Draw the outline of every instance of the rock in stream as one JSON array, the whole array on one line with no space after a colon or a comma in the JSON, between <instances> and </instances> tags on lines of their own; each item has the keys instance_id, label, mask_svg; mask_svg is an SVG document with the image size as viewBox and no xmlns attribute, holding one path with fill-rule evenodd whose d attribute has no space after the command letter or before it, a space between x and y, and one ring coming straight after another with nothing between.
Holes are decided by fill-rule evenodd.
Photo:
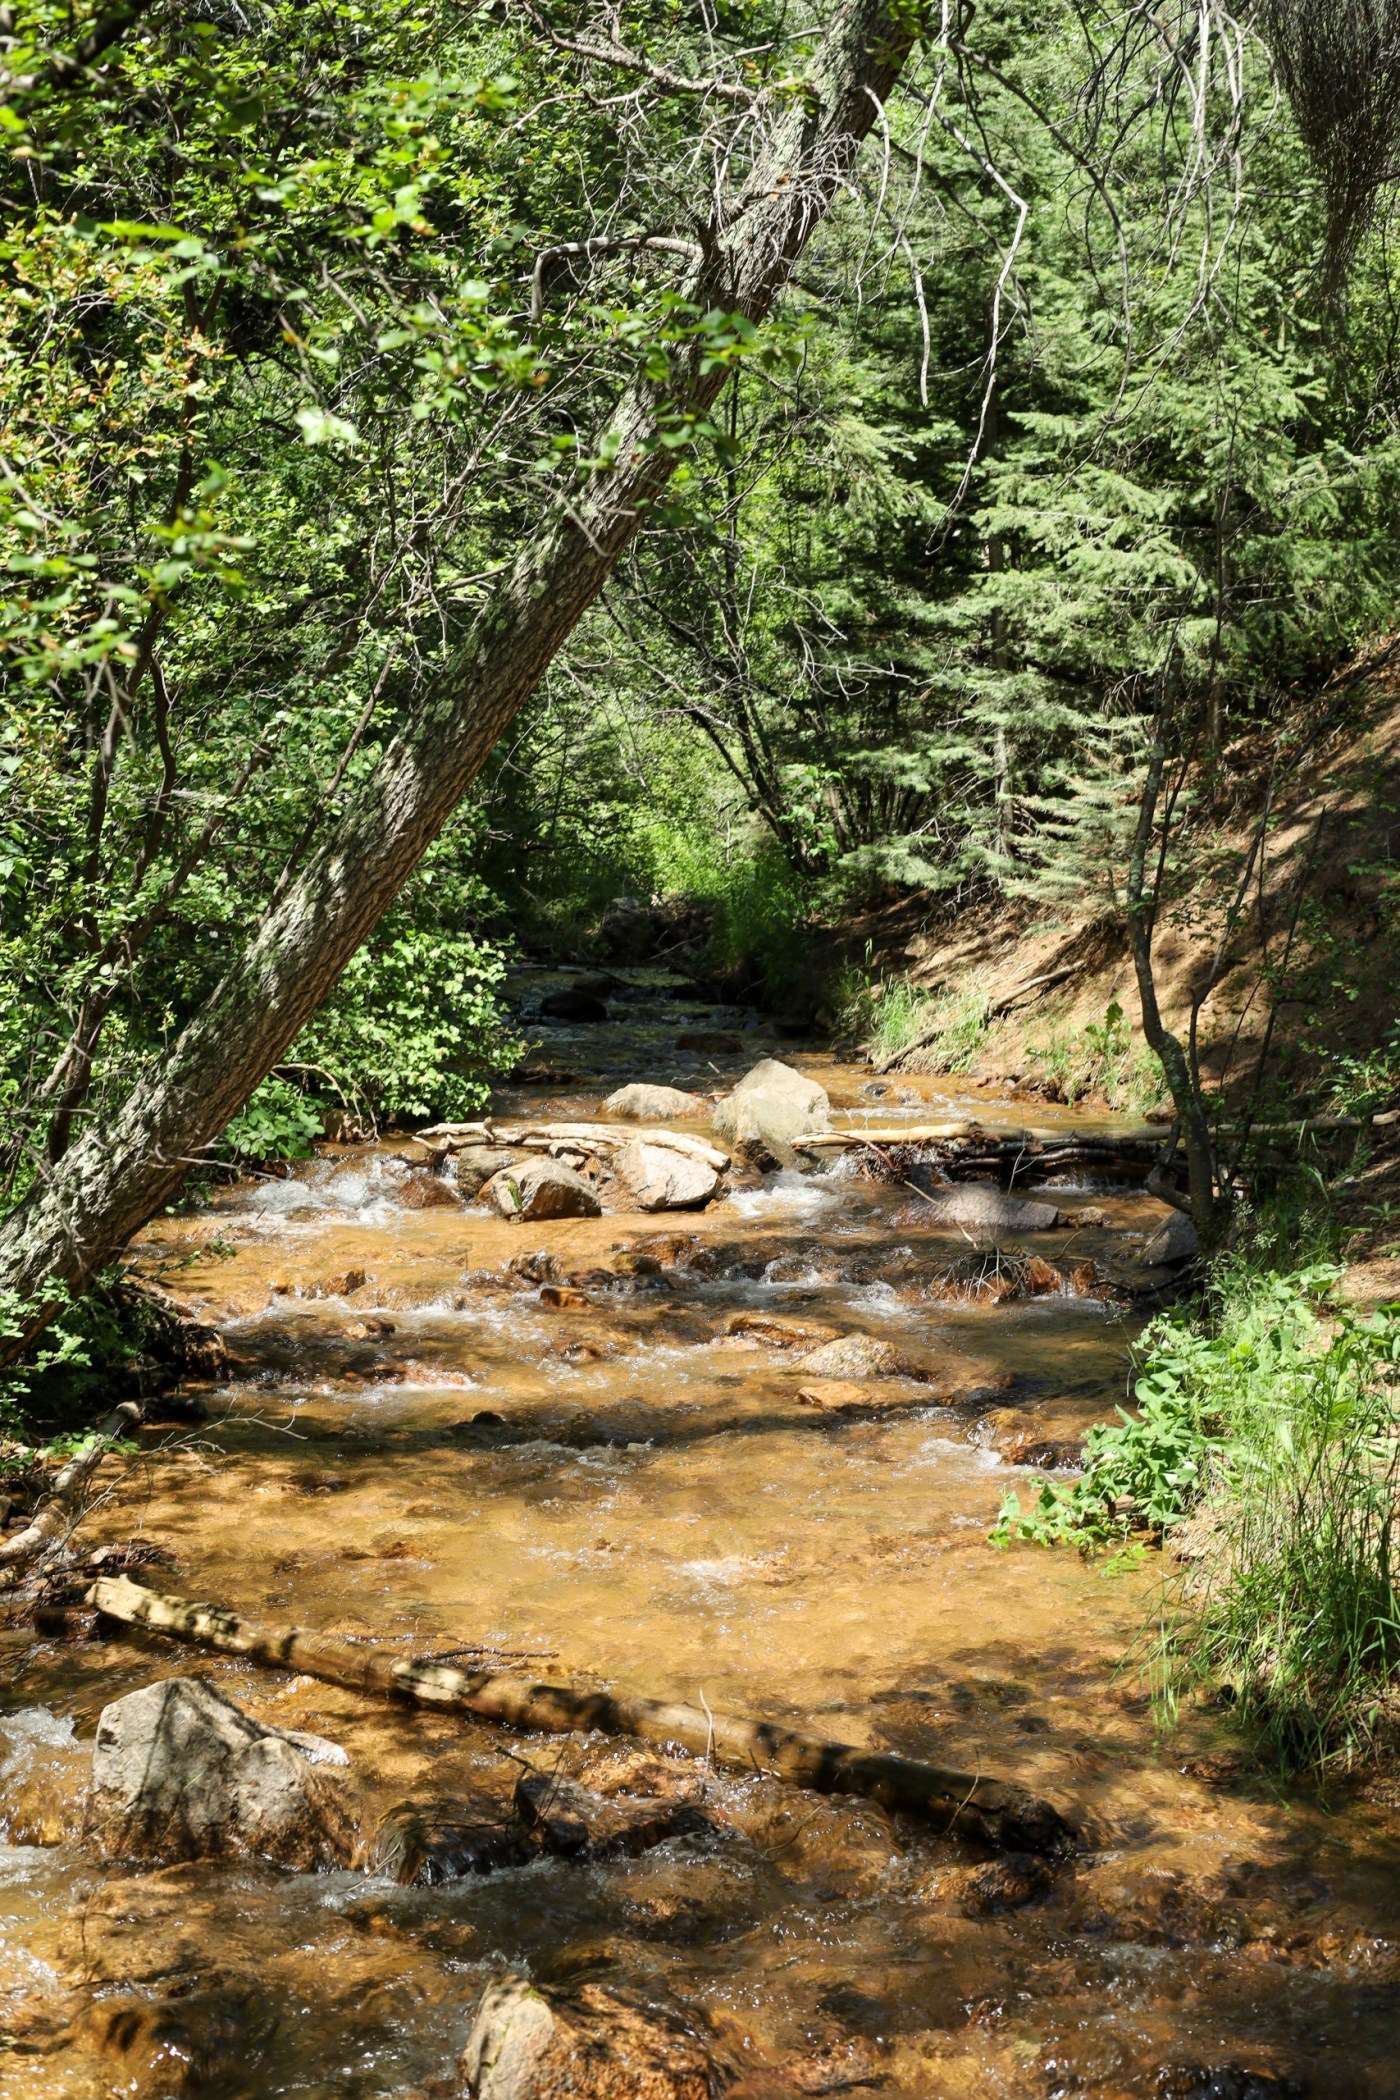
<instances>
[{"instance_id":1,"label":"rock in stream","mask_svg":"<svg viewBox=\"0 0 1400 2100\"><path fill-rule=\"evenodd\" d=\"M106 1857L171 1862L203 1858L252 1856L304 1870L346 1866L354 1851L355 1831L348 1804L322 1764L344 1761L344 1752L320 1738L286 1733L256 1722L211 1685L197 1678L170 1678L114 1701L102 1710L97 1729L85 1833Z\"/></svg>"}]
</instances>

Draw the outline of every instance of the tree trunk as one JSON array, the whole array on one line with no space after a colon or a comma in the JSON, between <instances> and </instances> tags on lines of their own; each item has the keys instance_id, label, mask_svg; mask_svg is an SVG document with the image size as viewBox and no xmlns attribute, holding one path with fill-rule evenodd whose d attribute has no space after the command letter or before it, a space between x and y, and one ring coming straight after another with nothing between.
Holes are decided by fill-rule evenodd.
<instances>
[{"instance_id":1,"label":"tree trunk","mask_svg":"<svg viewBox=\"0 0 1400 2100\"><path fill-rule=\"evenodd\" d=\"M391 745L336 830L266 917L251 943L157 1068L139 1082L125 1104L55 1162L0 1230L0 1283L24 1302L29 1336L46 1324L68 1289L80 1289L178 1190L189 1167L223 1130L333 988L344 968L395 898L614 567L672 472L676 451L655 441L679 415L706 413L728 376L723 364L706 372L701 346L678 350L668 382L637 382L622 396L609 427L615 465L598 470L517 558L442 676ZM845 178L914 41L916 15L897 0L845 0L810 64L810 90L778 105L771 136L742 192L728 202L686 293L698 307L762 320L786 282L793 264Z\"/></svg>"},{"instance_id":2,"label":"tree trunk","mask_svg":"<svg viewBox=\"0 0 1400 2100\"><path fill-rule=\"evenodd\" d=\"M1191 1216L1203 1252L1215 1253L1228 1229L1230 1205L1226 1193L1219 1188L1210 1118L1194 1058L1164 1022L1159 1004L1152 953L1161 857L1155 878L1149 875L1147 861L1160 817L1163 826L1170 825L1170 811L1161 814L1160 806L1166 759L1163 729L1157 725L1141 797L1137 827L1129 858L1127 888L1127 917L1130 947L1139 992L1144 1038L1161 1063L1176 1112L1178 1133L1185 1149L1189 1190L1183 1200L1155 1169L1146 1184L1151 1192Z\"/></svg>"}]
</instances>

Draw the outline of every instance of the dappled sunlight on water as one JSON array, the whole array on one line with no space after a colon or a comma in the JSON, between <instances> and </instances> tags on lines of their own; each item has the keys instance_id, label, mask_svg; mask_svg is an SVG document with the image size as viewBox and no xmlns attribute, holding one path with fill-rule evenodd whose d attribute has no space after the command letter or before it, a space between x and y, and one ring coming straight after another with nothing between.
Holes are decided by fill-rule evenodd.
<instances>
[{"instance_id":1,"label":"dappled sunlight on water","mask_svg":"<svg viewBox=\"0 0 1400 2100\"><path fill-rule=\"evenodd\" d=\"M843 1740L1014 1778L1083 1814L1086 1846L1075 1860L1014 1890L969 1849L859 1800L824 1800L754 1776L706 1775L713 1827L636 1857L589 1864L553 1859L424 1889L359 1873L309 1877L254 1867L181 1867L139 1877L86 1864L76 1843L31 1847L18 1806L0 1862L0 2006L14 2037L0 2077L6 2096L126 2091L99 2045L101 2006L179 2004L213 2066L206 2089L233 2096L447 2094L482 1980L510 1966L547 1981L602 1980L704 2013L721 2062L773 2091L910 2095L1195 2094L1166 2073L1227 2067L1302 2079L1313 2094L1396 2094L1397 1818L1372 1802L1325 1815L1217 1762L1232 1742L1206 1713L1159 1747L1143 1683L1119 1661L1149 1620L1159 1579L1151 1555L1107 1565L984 1543L1004 1489L1040 1481L1005 1457L1039 1434L1062 1447L1122 1397L1132 1321L1118 1303L1064 1293L992 1305L937 1297L935 1271L965 1243L932 1227L911 1192L838 1174L774 1176L701 1214L510 1225L475 1207L403 1210L395 1196L408 1170L390 1145L348 1150L160 1224L145 1249L183 1295L219 1319L238 1368L200 1429L153 1429L93 1535L146 1534L176 1555L169 1586L267 1620L395 1643L405 1653L498 1652L549 1678L602 1683L805 1725ZM58 1799L105 1700L158 1676L197 1668L266 1720L328 1734L348 1749L366 1828L405 1795L512 1785L510 1754L574 1770L588 1748L572 1738L506 1739L483 1726L156 1645L28 1642L0 1648L0 1756L53 1752ZM905 1361L842 1412L810 1403L798 1356L837 1333L894 1341ZM1033 1252L1110 1266L1158 1207L1121 1188L1093 1198L1111 1222L1026 1243ZM925 1082L908 1118L964 1112L950 1082ZM807 1060L842 1102L859 1078ZM978 1115L1012 1129L1022 1111L978 1099ZM785 1337L735 1327L740 1314L790 1323ZM597 1111L586 1088L557 1103L570 1116ZM858 1105L888 1125L896 1104Z\"/></svg>"}]
</instances>

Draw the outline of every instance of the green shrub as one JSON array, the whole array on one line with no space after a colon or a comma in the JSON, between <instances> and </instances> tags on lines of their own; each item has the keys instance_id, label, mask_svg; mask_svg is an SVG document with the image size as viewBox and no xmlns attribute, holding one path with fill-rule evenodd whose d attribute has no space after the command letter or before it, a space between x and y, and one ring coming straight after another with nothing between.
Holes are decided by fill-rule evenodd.
<instances>
[{"instance_id":1,"label":"green shrub","mask_svg":"<svg viewBox=\"0 0 1400 2100\"><path fill-rule=\"evenodd\" d=\"M1068 1542L1091 1548L1144 1529L1160 1534L1183 1519L1200 1488L1211 1439L1190 1373L1193 1337L1183 1334L1154 1351L1133 1390L1140 1410L1135 1416L1120 1408L1117 1423L1092 1425L1086 1441L1082 1476L1068 1487L1046 1482L1030 1510L1024 1510L1014 1489L1006 1494L990 1542L1002 1548L1017 1539L1044 1545Z\"/></svg>"},{"instance_id":2,"label":"green shrub","mask_svg":"<svg viewBox=\"0 0 1400 2100\"><path fill-rule=\"evenodd\" d=\"M503 951L466 935L411 928L354 955L335 993L303 1031L285 1064L263 1081L223 1136L221 1152L237 1163L307 1157L322 1133L327 1115L341 1110L366 1134L391 1115L461 1118L482 1107L489 1097L489 1072L508 1068L524 1050L496 997L506 966Z\"/></svg>"},{"instance_id":3,"label":"green shrub","mask_svg":"<svg viewBox=\"0 0 1400 2100\"><path fill-rule=\"evenodd\" d=\"M322 1134L323 1116L316 1103L289 1080L272 1075L260 1083L243 1109L226 1128L219 1151L237 1163L305 1158L311 1154L315 1140Z\"/></svg>"},{"instance_id":4,"label":"green shrub","mask_svg":"<svg viewBox=\"0 0 1400 2100\"><path fill-rule=\"evenodd\" d=\"M1202 1558L1172 1577L1154 1660L1169 1717L1189 1692L1207 1687L1226 1699L1286 1771L1350 1763L1400 1736L1400 1704L1393 1687L1400 1660L1400 1591L1397 1587L1396 1524L1400 1487L1400 1307L1361 1318L1332 1298L1339 1271L1325 1263L1286 1276L1237 1260L1223 1271L1202 1316L1156 1322L1143 1338L1144 1366L1134 1388L1140 1413L1091 1431L1082 1479L1068 1486L1047 1485L1028 1512L1008 1494L992 1539L1099 1546L1139 1528L1165 1533L1199 1507Z\"/></svg>"}]
</instances>

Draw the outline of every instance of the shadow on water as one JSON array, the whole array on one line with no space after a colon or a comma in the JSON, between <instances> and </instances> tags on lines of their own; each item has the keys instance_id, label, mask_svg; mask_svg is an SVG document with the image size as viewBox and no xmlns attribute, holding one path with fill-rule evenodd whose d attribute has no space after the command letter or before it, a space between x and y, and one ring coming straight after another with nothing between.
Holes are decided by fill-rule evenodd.
<instances>
[{"instance_id":1,"label":"shadow on water","mask_svg":"<svg viewBox=\"0 0 1400 2100\"><path fill-rule=\"evenodd\" d=\"M515 1735L147 1641L1 1644L0 2091L14 2097L212 2091L231 2098L448 2094L482 1983L510 1967L548 1983L603 1983L704 2019L718 2061L752 2095L872 2092L918 2100L1154 2095L1170 2100L1400 2094L1400 1816L1379 1797L1332 1805L1276 1797L1209 1711L1159 1743L1144 1683L1121 1659L1152 1614L1159 1570L985 1545L1003 1490L1039 1484L994 1447L1038 1424L1059 1448L1123 1395L1129 1314L1069 1294L990 1305L947 1301L933 1286L956 1241L921 1225L909 1191L859 1182L772 1186L684 1219L610 1216L520 1230L475 1210L398 1208L399 1169L383 1147L338 1154L303 1177L311 1201L242 1191L152 1234L147 1257L191 1256L177 1285L223 1323L238 1369L199 1429L151 1429L120 1491L91 1521L93 1540L142 1533L172 1550L171 1585L261 1618L377 1642L399 1654L496 1656L542 1676L688 1699L1023 1782L1084 1810L1088 1843L1059 1865L995 1860L858 1799L822 1799L753 1777L702 1772L708 1822L633 1858L547 1858L434 1886L401 1887L367 1872L304 1876L256 1866L96 1867L73 1837L89 1743L102 1703L155 1678L197 1669L263 1719L331 1735L348 1750L366 1830L396 1801L472 1794L507 1804L520 1765L583 1771L597 1744ZM893 1341L915 1372L870 1379L831 1412L802 1400L805 1330ZM1111 1264L1158 1212L1131 1190L1094 1194L1109 1224L1026 1243L1045 1258ZM511 1113L594 1114L600 1091L574 1082L567 1093L515 1095ZM946 1083L922 1081L880 1118L946 1112ZM510 1265L539 1250L570 1297L552 1305ZM605 1279L618 1254L658 1248L661 1278ZM593 1047L628 1078L644 1070L634 1031ZM737 1314L790 1322L787 1345L725 1332ZM858 1078L802 1058L851 1105Z\"/></svg>"}]
</instances>

